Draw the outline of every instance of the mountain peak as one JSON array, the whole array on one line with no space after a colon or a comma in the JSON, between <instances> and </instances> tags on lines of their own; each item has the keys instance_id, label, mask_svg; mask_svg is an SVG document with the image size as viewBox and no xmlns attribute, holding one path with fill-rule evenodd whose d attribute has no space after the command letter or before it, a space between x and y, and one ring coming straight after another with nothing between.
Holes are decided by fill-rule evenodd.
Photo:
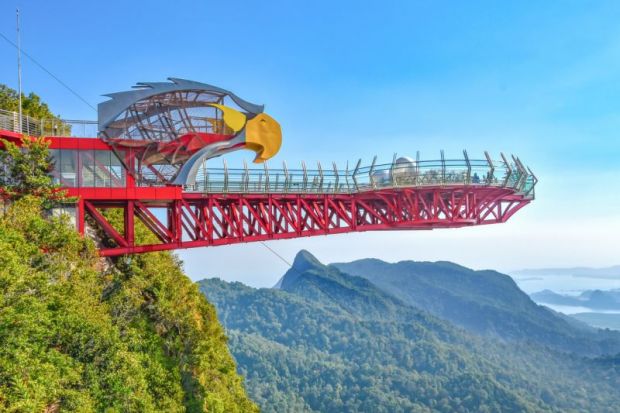
<instances>
[{"instance_id":1,"label":"mountain peak","mask_svg":"<svg viewBox=\"0 0 620 413\"><path fill-rule=\"evenodd\" d=\"M273 288L280 289L285 285L292 285L302 273L312 269L326 267L319 260L308 251L301 249L296 255L291 267L280 279Z\"/></svg>"},{"instance_id":2,"label":"mountain peak","mask_svg":"<svg viewBox=\"0 0 620 413\"><path fill-rule=\"evenodd\" d=\"M313 268L320 267L324 266L319 260L308 251L301 249L297 254L293 262L292 269L297 270L295 271L303 272Z\"/></svg>"}]
</instances>

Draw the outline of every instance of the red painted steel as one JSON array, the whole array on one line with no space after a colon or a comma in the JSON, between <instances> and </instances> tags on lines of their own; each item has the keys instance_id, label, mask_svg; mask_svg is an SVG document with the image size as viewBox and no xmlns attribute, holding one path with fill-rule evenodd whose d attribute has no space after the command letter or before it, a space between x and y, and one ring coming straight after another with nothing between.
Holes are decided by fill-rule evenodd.
<instances>
[{"instance_id":1,"label":"red painted steel","mask_svg":"<svg viewBox=\"0 0 620 413\"><path fill-rule=\"evenodd\" d=\"M101 249L101 255L106 256L239 243L377 230L426 230L436 228L451 228L504 222L530 201L508 189L477 186L379 190L353 194L207 194L183 193L181 198L167 201L157 200L148 201L128 200L120 201L88 200L86 210L100 228L114 241L115 245ZM124 210L126 224L123 235L110 226L96 209L119 208ZM129 226L136 218L158 237L159 243L140 245L134 244L133 229ZM154 208L163 208L165 214L152 213Z\"/></svg>"},{"instance_id":2,"label":"red painted steel","mask_svg":"<svg viewBox=\"0 0 620 413\"><path fill-rule=\"evenodd\" d=\"M297 193L277 194L223 194L184 192L180 186L148 187L137 187L132 174L127 174L126 186L121 188L66 188L68 195L77 198L77 230L83 234L88 224L107 234L110 244L99 249L102 256L109 256L167 250L323 235L380 230L426 230L436 228L452 228L505 222L517 211L530 202L531 198L510 188L476 185L468 185L381 189L349 194L301 194ZM57 149L88 149L111 150L110 146L98 139L82 138L52 137L50 147ZM158 243L139 245L135 242L135 222L140 222L157 237ZM123 228L115 228L101 211L111 208L123 209L124 218ZM0 130L0 136L15 141L20 139L19 134ZM132 154L128 153L125 162L129 169L133 168Z\"/></svg>"}]
</instances>

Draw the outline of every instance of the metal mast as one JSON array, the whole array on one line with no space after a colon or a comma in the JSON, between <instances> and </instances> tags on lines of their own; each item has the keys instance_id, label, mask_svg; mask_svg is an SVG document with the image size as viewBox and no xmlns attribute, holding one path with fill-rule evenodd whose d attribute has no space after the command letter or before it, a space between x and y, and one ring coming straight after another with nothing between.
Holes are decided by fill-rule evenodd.
<instances>
[{"instance_id":1,"label":"metal mast","mask_svg":"<svg viewBox=\"0 0 620 413\"><path fill-rule=\"evenodd\" d=\"M22 90L21 67L21 47L20 38L19 13L19 9L16 9L16 23L17 45L17 59L18 81L18 96L19 108L18 112L19 120L18 132L21 133L22 131L23 118L22 109Z\"/></svg>"}]
</instances>

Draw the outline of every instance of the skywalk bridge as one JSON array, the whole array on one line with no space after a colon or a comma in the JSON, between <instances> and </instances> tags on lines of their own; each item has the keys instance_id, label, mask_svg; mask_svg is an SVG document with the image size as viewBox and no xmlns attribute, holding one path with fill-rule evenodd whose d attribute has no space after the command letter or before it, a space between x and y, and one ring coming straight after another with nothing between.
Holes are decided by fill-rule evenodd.
<instances>
[{"instance_id":1,"label":"skywalk bridge","mask_svg":"<svg viewBox=\"0 0 620 413\"><path fill-rule=\"evenodd\" d=\"M262 112L262 106L251 104L220 88L173 78L171 83L146 83L136 91L111 94L112 100L99 104L99 122L63 122L54 126L52 122L26 119L31 135L44 135L49 139L54 165L53 177L77 202L62 209L74 219L81 234L89 226L104 232L111 241L101 246L100 255L108 256L155 251L376 230L422 230L502 223L534 199L537 179L518 157L502 155L494 161L488 153L479 158L470 158L466 151L459 159L445 158L442 151L435 160L394 156L390 164L377 164L376 158L366 165L359 161L340 170L336 165L290 168L285 163L277 170L266 163L279 149L281 136L278 123ZM255 151L262 167L229 168L224 158L214 159L231 151L244 148ZM0 113L0 137L19 142L25 129L11 113ZM156 236L157 243L138 244L133 234L138 221ZM124 217L122 228L114 227L103 212L109 209L120 209ZM75 136L88 130L92 137Z\"/></svg>"}]
</instances>

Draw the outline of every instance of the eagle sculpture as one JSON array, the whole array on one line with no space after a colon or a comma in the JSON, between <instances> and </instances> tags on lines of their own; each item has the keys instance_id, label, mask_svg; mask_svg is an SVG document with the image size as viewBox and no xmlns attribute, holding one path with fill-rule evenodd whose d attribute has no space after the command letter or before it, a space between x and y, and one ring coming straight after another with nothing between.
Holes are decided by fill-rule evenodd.
<instances>
[{"instance_id":1,"label":"eagle sculpture","mask_svg":"<svg viewBox=\"0 0 620 413\"><path fill-rule=\"evenodd\" d=\"M248 149L257 153L254 162L259 163L271 158L279 151L282 141L282 133L279 123L263 111L264 106L251 103L240 98L231 92L211 85L183 79L169 78L170 82L140 82L132 90L104 95L112 99L99 104L98 113L99 132L102 139L110 145L121 160L133 159L135 164L130 170L140 182L179 185L194 185L199 166L206 160L234 150Z\"/></svg>"}]
</instances>

